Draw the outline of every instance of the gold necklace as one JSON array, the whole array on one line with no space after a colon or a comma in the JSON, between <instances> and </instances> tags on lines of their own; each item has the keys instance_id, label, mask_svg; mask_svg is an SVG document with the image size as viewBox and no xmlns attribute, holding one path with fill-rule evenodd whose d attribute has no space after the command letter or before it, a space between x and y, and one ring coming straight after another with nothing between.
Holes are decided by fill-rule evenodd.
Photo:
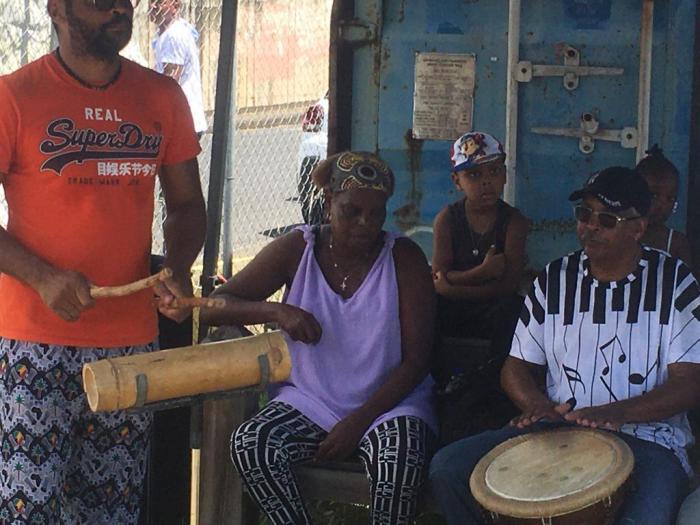
<instances>
[{"instance_id":1,"label":"gold necklace","mask_svg":"<svg viewBox=\"0 0 700 525\"><path fill-rule=\"evenodd\" d=\"M347 287L347 282L349 278L356 269L361 267L361 265L365 263L369 257L369 252L365 254L364 258L355 266L353 267L344 275L340 268L335 259L333 245L333 238L331 233L329 242L329 246L331 261L331 263L336 272L341 279L340 287L342 291L345 291Z\"/></svg>"}]
</instances>

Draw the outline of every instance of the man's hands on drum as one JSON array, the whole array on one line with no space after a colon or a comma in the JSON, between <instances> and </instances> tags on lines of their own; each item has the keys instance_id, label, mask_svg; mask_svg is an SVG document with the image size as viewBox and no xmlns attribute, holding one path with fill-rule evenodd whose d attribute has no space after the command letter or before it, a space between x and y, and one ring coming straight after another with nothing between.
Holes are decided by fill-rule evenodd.
<instances>
[{"instance_id":1,"label":"man's hands on drum","mask_svg":"<svg viewBox=\"0 0 700 525\"><path fill-rule=\"evenodd\" d=\"M618 431L627 421L623 408L615 403L604 405L584 408L572 411L568 403L557 404L550 401L539 403L510 421L510 425L520 428L524 428L536 422L544 420L554 422L567 422L582 426Z\"/></svg>"},{"instance_id":2,"label":"man's hands on drum","mask_svg":"<svg viewBox=\"0 0 700 525\"><path fill-rule=\"evenodd\" d=\"M599 428L609 430L618 430L627 422L623 408L618 404L612 403L604 405L579 409L570 412L564 415L564 420L583 426L594 428Z\"/></svg>"},{"instance_id":3,"label":"man's hands on drum","mask_svg":"<svg viewBox=\"0 0 700 525\"><path fill-rule=\"evenodd\" d=\"M314 344L318 342L322 335L322 330L320 325L314 316L310 313L298 307L291 305L279 303L276 309L275 321L283 331L287 333L294 341L299 341L308 344Z\"/></svg>"},{"instance_id":4,"label":"man's hands on drum","mask_svg":"<svg viewBox=\"0 0 700 525\"><path fill-rule=\"evenodd\" d=\"M334 427L324 440L320 444L314 460L318 461L343 460L350 456L357 448L360 441L368 425L358 416L351 414L339 422Z\"/></svg>"},{"instance_id":5,"label":"man's hands on drum","mask_svg":"<svg viewBox=\"0 0 700 525\"><path fill-rule=\"evenodd\" d=\"M193 288L191 279L188 273L174 275L156 283L153 288L156 297L158 302L158 308L161 314L179 323L185 320L192 312L192 307L172 307L174 301L178 298L187 298L193 296Z\"/></svg>"},{"instance_id":6,"label":"man's hands on drum","mask_svg":"<svg viewBox=\"0 0 700 525\"><path fill-rule=\"evenodd\" d=\"M66 321L71 322L77 321L83 311L93 307L95 302L90 293L90 283L84 275L75 271L63 270L51 267L49 270L45 271L33 286L44 302L53 312Z\"/></svg>"},{"instance_id":7,"label":"man's hands on drum","mask_svg":"<svg viewBox=\"0 0 700 525\"><path fill-rule=\"evenodd\" d=\"M523 428L540 421L545 420L554 422L559 421L564 421L564 415L571 411L571 406L567 403L557 404L548 400L534 404L532 407L510 421L510 425L519 428Z\"/></svg>"}]
</instances>

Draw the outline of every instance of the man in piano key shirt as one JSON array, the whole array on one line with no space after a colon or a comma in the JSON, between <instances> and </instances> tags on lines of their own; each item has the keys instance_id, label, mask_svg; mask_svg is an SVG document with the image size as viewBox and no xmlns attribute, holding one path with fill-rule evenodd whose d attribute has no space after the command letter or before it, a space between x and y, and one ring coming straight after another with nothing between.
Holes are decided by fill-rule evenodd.
<instances>
[{"instance_id":1,"label":"man in piano key shirt","mask_svg":"<svg viewBox=\"0 0 700 525\"><path fill-rule=\"evenodd\" d=\"M477 461L497 444L517 435L563 425L578 425L609 430L626 441L635 455L634 490L627 496L618 524L670 524L688 487L688 476L692 473L685 448L694 442L686 413L700 398L700 288L688 268L679 260L638 243L644 233L651 196L646 182L632 169L612 166L593 175L569 200L579 201L574 210L578 236L583 249L551 262L536 279L526 299L501 378L503 388L522 413L506 427L467 438L440 450L431 463L430 478L437 498L450 523L482 523L478 507L468 490L468 480Z\"/></svg>"}]
</instances>

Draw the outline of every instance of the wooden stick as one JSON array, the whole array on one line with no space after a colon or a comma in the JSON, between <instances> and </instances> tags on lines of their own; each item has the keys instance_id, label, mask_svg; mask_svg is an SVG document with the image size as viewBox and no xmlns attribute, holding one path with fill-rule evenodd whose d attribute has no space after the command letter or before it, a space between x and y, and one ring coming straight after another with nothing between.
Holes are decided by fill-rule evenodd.
<instances>
[{"instance_id":1,"label":"wooden stick","mask_svg":"<svg viewBox=\"0 0 700 525\"><path fill-rule=\"evenodd\" d=\"M156 284L172 277L173 273L171 269L167 268L163 268L160 272L151 276L125 285L108 287L91 286L90 293L93 298L119 297L131 294L152 287Z\"/></svg>"},{"instance_id":2,"label":"wooden stick","mask_svg":"<svg viewBox=\"0 0 700 525\"><path fill-rule=\"evenodd\" d=\"M193 308L197 307L220 308L225 307L226 301L222 298L212 298L190 297L184 297L182 298L175 298L173 302L168 306L172 308Z\"/></svg>"}]
</instances>

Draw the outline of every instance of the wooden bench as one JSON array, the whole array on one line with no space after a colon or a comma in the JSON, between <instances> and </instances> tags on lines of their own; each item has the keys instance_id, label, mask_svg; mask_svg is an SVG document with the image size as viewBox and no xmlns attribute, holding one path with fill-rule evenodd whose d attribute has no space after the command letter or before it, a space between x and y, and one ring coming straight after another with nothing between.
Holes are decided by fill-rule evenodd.
<instances>
[{"instance_id":1,"label":"wooden bench","mask_svg":"<svg viewBox=\"0 0 700 525\"><path fill-rule=\"evenodd\" d=\"M335 501L344 503L370 505L370 490L364 466L360 461L346 461L344 462L329 462L318 464L308 464L299 466L295 470L302 493L307 499L326 501ZM428 484L427 479L419 498L419 513L440 513L439 509Z\"/></svg>"}]
</instances>

